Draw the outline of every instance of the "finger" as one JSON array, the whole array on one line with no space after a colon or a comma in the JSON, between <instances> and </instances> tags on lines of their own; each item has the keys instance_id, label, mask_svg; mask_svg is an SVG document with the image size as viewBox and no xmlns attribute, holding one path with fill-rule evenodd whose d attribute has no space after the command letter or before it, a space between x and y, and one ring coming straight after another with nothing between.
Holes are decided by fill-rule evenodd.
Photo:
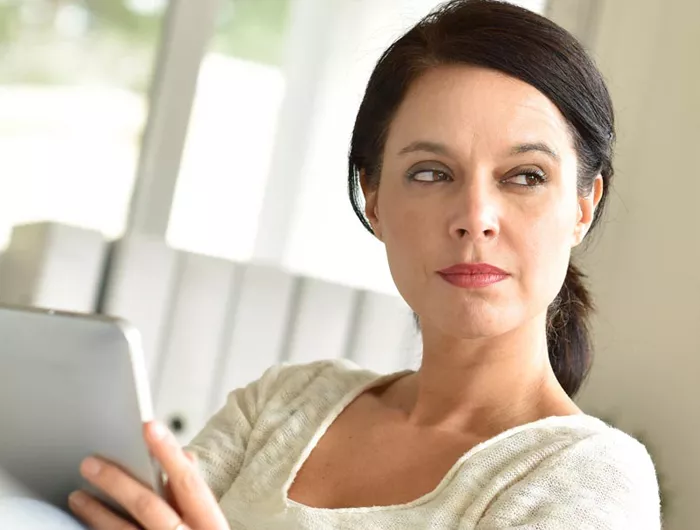
<instances>
[{"instance_id":1,"label":"finger","mask_svg":"<svg viewBox=\"0 0 700 530\"><path fill-rule=\"evenodd\" d=\"M176 527L181 520L178 514L160 497L150 489L115 465L98 458L92 457L84 460L80 468L81 474L92 484L102 490L134 517L137 521L150 530L170 530Z\"/></svg>"},{"instance_id":2,"label":"finger","mask_svg":"<svg viewBox=\"0 0 700 530\"><path fill-rule=\"evenodd\" d=\"M69 507L75 514L93 530L138 530L134 526L118 516L98 500L86 493L81 491L73 492L69 497Z\"/></svg>"},{"instance_id":3,"label":"finger","mask_svg":"<svg viewBox=\"0 0 700 530\"><path fill-rule=\"evenodd\" d=\"M181 513L181 510L177 501L177 499L171 489L170 485L167 481L163 487L165 499L177 513Z\"/></svg>"},{"instance_id":4,"label":"finger","mask_svg":"<svg viewBox=\"0 0 700 530\"><path fill-rule=\"evenodd\" d=\"M184 519L194 528L208 528L213 527L228 528L227 523L209 486L200 475L196 464L179 445L174 436L161 424L157 422L152 422L145 425L146 439L153 456L159 461L168 478L170 488Z\"/></svg>"},{"instance_id":5,"label":"finger","mask_svg":"<svg viewBox=\"0 0 700 530\"><path fill-rule=\"evenodd\" d=\"M167 501L173 508L177 513L181 513L182 511L179 506L176 498L173 492L169 482L165 476L164 487L164 496ZM193 465L197 466L197 462L196 455L188 451L184 451L185 455L188 459Z\"/></svg>"}]
</instances>

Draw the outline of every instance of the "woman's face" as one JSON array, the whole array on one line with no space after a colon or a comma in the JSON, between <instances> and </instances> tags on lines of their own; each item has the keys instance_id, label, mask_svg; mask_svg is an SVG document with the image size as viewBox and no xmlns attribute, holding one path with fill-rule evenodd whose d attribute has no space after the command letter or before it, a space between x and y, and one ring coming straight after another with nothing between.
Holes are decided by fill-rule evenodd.
<instances>
[{"instance_id":1,"label":"woman's face","mask_svg":"<svg viewBox=\"0 0 700 530\"><path fill-rule=\"evenodd\" d=\"M492 70L468 66L444 66L429 71L412 84L388 131L378 189L369 189L363 179L367 205L366 212L379 238L385 243L391 272L400 293L421 319L422 327L430 326L457 338L479 338L502 334L544 314L563 284L572 247L581 242L592 220L594 208L602 191L602 180L599 176L589 197L577 196L577 157L566 121L553 103L531 85ZM457 285L438 272L460 263L488 263L508 273L504 280L484 286Z\"/></svg>"}]
</instances>

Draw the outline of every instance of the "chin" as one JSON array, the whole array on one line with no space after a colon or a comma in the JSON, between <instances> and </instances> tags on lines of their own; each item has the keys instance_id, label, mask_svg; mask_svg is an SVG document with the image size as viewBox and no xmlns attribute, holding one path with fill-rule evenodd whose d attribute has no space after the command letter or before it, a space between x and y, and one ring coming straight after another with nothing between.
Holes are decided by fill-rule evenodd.
<instances>
[{"instance_id":1,"label":"chin","mask_svg":"<svg viewBox=\"0 0 700 530\"><path fill-rule=\"evenodd\" d=\"M522 325L523 319L520 311L513 307L493 306L484 307L482 303L471 301L468 307L457 307L450 310L449 305L443 303L441 307L434 307L434 311L419 312L423 325L437 329L442 334L463 340L481 339L503 335Z\"/></svg>"},{"instance_id":2,"label":"chin","mask_svg":"<svg viewBox=\"0 0 700 530\"><path fill-rule=\"evenodd\" d=\"M489 338L504 335L516 327L504 322L498 323L477 321L465 322L461 321L457 322L442 322L439 326L440 331L444 334L462 340L472 340Z\"/></svg>"}]
</instances>

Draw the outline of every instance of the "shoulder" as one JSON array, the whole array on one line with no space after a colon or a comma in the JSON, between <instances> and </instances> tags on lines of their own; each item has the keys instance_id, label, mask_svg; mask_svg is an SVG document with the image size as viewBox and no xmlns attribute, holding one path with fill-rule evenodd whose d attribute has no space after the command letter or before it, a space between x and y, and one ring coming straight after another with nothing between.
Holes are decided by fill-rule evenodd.
<instances>
[{"instance_id":1,"label":"shoulder","mask_svg":"<svg viewBox=\"0 0 700 530\"><path fill-rule=\"evenodd\" d=\"M278 364L268 368L257 382L262 406L271 400L282 399L287 401L291 398L309 394L318 394L346 392L357 386L381 377L380 374L364 369L351 361L343 359L323 360L303 364L285 363Z\"/></svg>"},{"instance_id":2,"label":"shoulder","mask_svg":"<svg viewBox=\"0 0 700 530\"><path fill-rule=\"evenodd\" d=\"M348 360L325 360L304 364L280 363L267 368L260 377L243 387L232 390L228 395L225 403L207 423L190 445L198 443L204 438L210 438L213 431L225 437L246 438L263 420L266 427L270 428L272 423L278 424L301 410L324 407L329 403L340 399L354 388L381 376L372 372L365 370Z\"/></svg>"},{"instance_id":3,"label":"shoulder","mask_svg":"<svg viewBox=\"0 0 700 530\"><path fill-rule=\"evenodd\" d=\"M653 462L645 446L631 436L590 416L545 420L540 428L529 429L522 441L529 437L528 443L520 444L513 440L513 450L518 445L526 450L519 453L518 464L520 472L516 479L503 484L503 488L485 515L483 525L493 524L493 528L509 528L513 525L539 523L538 527L564 529L586 527L660 529L660 510L658 484Z\"/></svg>"},{"instance_id":4,"label":"shoulder","mask_svg":"<svg viewBox=\"0 0 700 530\"><path fill-rule=\"evenodd\" d=\"M612 528L624 527L644 529L660 529L660 505L659 488L654 463L645 446L633 437L611 426L606 426L597 431L585 436L543 463L530 479L534 485L548 479L562 495L561 501L591 511L589 515L607 523L613 522Z\"/></svg>"},{"instance_id":5,"label":"shoulder","mask_svg":"<svg viewBox=\"0 0 700 530\"><path fill-rule=\"evenodd\" d=\"M573 419L571 423L560 429L561 435L569 438L569 443L551 456L552 461L562 468L586 464L586 468L578 470L583 474L589 473L600 475L610 473L631 478L636 475L640 477L655 478L655 472L652 460L645 446L633 437L618 429L613 427L594 417L583 416ZM546 460L542 463L546 467Z\"/></svg>"},{"instance_id":6,"label":"shoulder","mask_svg":"<svg viewBox=\"0 0 700 530\"><path fill-rule=\"evenodd\" d=\"M611 426L607 426L599 431L591 434L575 442L567 449L560 452L554 459L553 464L557 466L561 475L568 474L575 471L577 476L575 481L582 488L591 486L622 499L643 499L648 502L648 506L658 508L659 500L659 492L654 463L646 447L633 437Z\"/></svg>"},{"instance_id":7,"label":"shoulder","mask_svg":"<svg viewBox=\"0 0 700 530\"><path fill-rule=\"evenodd\" d=\"M645 446L633 437L618 429L613 427L594 417L585 415L546 419L540 428L533 431L539 431L543 444L535 444L533 449L540 452L545 445L549 448L532 471L532 476L541 473L552 476L561 475L566 481L584 486L599 483L607 483L606 488L640 491L641 486L649 487L649 494L658 495L656 475L653 462Z\"/></svg>"},{"instance_id":8,"label":"shoulder","mask_svg":"<svg viewBox=\"0 0 700 530\"><path fill-rule=\"evenodd\" d=\"M322 360L304 364L282 363L270 367L256 380L243 389L236 390L231 393L224 408L239 407L244 403L252 424L257 424L262 420L268 428L273 424L278 424L289 418L293 411L297 416L302 412L308 413L312 411L322 412L333 407L351 392L381 377L381 375L371 371L363 369L351 361L342 359Z\"/></svg>"}]
</instances>

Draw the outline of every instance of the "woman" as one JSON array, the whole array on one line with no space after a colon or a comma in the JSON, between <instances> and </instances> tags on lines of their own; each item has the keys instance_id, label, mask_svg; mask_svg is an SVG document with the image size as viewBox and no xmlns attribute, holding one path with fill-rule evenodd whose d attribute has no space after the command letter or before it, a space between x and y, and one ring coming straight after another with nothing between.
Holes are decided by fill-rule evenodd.
<instances>
[{"instance_id":1,"label":"woman","mask_svg":"<svg viewBox=\"0 0 700 530\"><path fill-rule=\"evenodd\" d=\"M511 5L490 1L453 0L422 20L384 53L371 76L355 125L349 157L350 201L363 223L385 244L390 268L399 291L417 315L423 338L423 357L419 371L380 376L340 361L274 367L246 388L237 390L189 447L195 458L180 450L166 431L149 443L171 478L172 508L107 463L91 460L82 466L87 478L116 498L147 529L247 529L398 528L522 529L660 529L659 497L653 464L642 444L582 412L572 400L589 370L591 347L586 320L592 304L570 255L600 220L612 180L613 109L603 78L574 38L545 18ZM74 511L96 529L124 528L113 515L85 494L72 496Z\"/></svg>"}]
</instances>

